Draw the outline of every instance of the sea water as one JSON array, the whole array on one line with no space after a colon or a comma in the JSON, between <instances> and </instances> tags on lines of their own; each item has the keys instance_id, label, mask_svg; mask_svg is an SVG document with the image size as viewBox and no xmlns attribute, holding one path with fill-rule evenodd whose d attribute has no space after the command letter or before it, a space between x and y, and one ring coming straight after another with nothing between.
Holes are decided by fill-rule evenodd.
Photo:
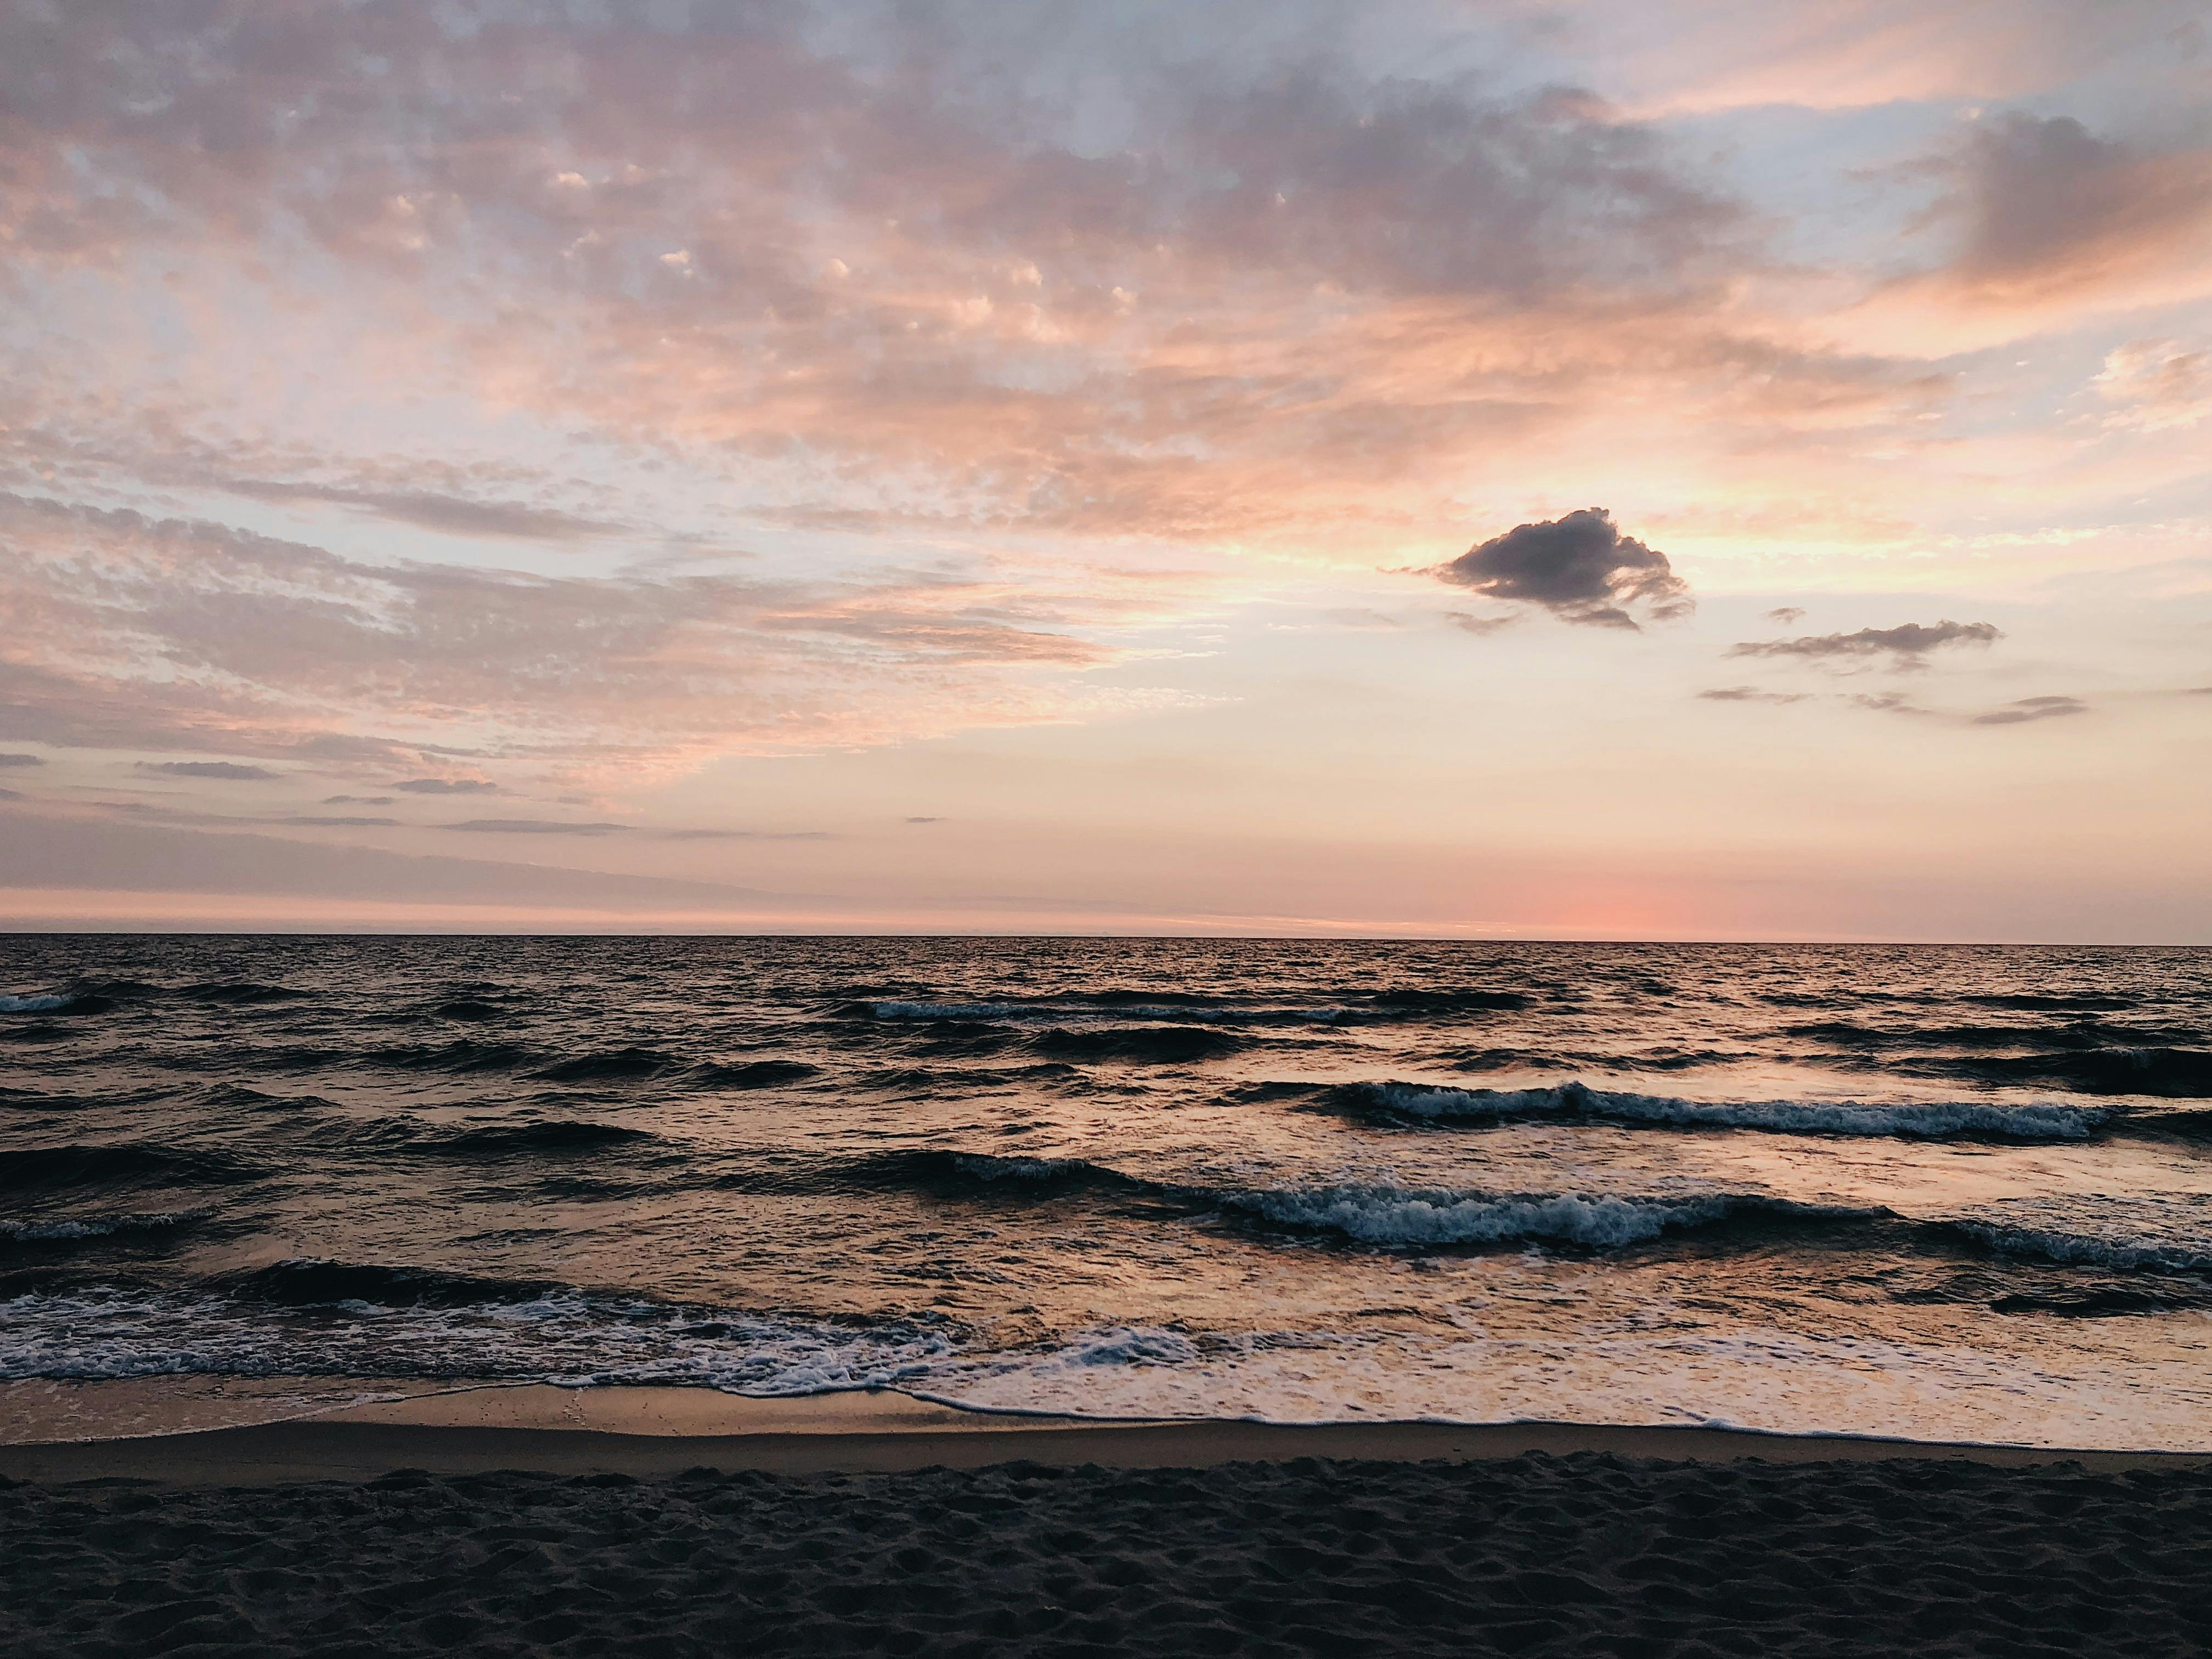
<instances>
[{"instance_id":1,"label":"sea water","mask_svg":"<svg viewBox=\"0 0 2212 1659\"><path fill-rule=\"evenodd\" d=\"M363 1382L672 1383L767 1395L884 1386L976 1410L1297 1421L1559 1419L2129 1448L2212 1449L2212 951L2178 950L1108 939L43 937L0 939L0 1379L295 1378L296 1400Z\"/></svg>"}]
</instances>

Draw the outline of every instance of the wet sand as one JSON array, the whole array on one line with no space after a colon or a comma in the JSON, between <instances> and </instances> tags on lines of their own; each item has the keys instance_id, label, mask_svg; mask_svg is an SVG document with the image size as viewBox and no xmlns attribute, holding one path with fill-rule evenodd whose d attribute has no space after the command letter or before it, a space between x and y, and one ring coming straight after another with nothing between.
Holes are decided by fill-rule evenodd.
<instances>
[{"instance_id":1,"label":"wet sand","mask_svg":"<svg viewBox=\"0 0 2212 1659\"><path fill-rule=\"evenodd\" d=\"M958 1413L890 1395L762 1402L682 1389L495 1389L356 1407L319 1417L162 1436L0 1446L0 1559L9 1563L0 1653L1091 1653L1679 1655L1791 1654L2173 1655L2212 1648L2202 1562L2212 1557L2212 1458L2031 1451L1743 1435L1713 1430L1370 1424L1307 1429L1218 1423L1115 1425Z\"/></svg>"}]
</instances>

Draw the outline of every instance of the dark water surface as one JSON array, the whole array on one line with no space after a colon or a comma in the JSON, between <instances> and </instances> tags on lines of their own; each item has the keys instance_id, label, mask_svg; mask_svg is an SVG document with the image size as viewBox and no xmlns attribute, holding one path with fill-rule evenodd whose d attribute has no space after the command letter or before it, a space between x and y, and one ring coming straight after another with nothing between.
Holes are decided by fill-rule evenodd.
<instances>
[{"instance_id":1,"label":"dark water surface","mask_svg":"<svg viewBox=\"0 0 2212 1659\"><path fill-rule=\"evenodd\" d=\"M1141 940L17 938L0 939L0 1376L655 1381L780 1395L884 1383L970 1407L1095 1413L1677 1422L2084 1445L2212 1449L2212 953L2197 951Z\"/></svg>"}]
</instances>

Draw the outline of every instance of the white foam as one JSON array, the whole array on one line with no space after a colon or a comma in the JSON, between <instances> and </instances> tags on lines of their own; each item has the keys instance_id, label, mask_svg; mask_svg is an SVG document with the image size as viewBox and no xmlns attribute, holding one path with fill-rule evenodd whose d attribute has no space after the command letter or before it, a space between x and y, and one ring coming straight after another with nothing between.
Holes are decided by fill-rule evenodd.
<instances>
[{"instance_id":1,"label":"white foam","mask_svg":"<svg viewBox=\"0 0 2212 1659\"><path fill-rule=\"evenodd\" d=\"M1632 1122L1724 1127L1869 1136L1935 1136L1978 1132L2029 1139L2081 1139L2110 1115L2102 1109L2046 1103L1933 1102L1874 1103L1844 1101L1704 1102L1591 1089L1577 1080L1553 1087L1516 1091L1467 1090L1392 1083L1368 1085L1378 1103L1391 1111L1429 1118L1513 1118L1583 1115Z\"/></svg>"},{"instance_id":2,"label":"white foam","mask_svg":"<svg viewBox=\"0 0 2212 1659\"><path fill-rule=\"evenodd\" d=\"M71 1000L68 995L57 994L20 995L0 994L0 1012L19 1012L50 1011L65 1006Z\"/></svg>"}]
</instances>

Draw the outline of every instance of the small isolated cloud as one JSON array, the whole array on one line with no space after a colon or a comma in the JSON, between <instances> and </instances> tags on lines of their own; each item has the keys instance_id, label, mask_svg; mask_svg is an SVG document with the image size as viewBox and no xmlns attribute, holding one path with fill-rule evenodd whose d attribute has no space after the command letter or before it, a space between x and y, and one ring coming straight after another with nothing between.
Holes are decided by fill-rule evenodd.
<instances>
[{"instance_id":1,"label":"small isolated cloud","mask_svg":"<svg viewBox=\"0 0 2212 1659\"><path fill-rule=\"evenodd\" d=\"M1987 726L2010 725L2090 713L2090 706L2081 699L2066 696L2042 696L2017 700L1998 709L1974 716L1972 724Z\"/></svg>"},{"instance_id":2,"label":"small isolated cloud","mask_svg":"<svg viewBox=\"0 0 2212 1659\"><path fill-rule=\"evenodd\" d=\"M1641 627L1629 607L1640 607L1650 620L1668 620L1685 615L1693 606L1686 584L1673 574L1666 556L1620 532L1605 508L1578 509L1555 520L1526 523L1481 544L1436 570L1442 580L1494 599L1540 605L1566 623L1631 629Z\"/></svg>"},{"instance_id":3,"label":"small isolated cloud","mask_svg":"<svg viewBox=\"0 0 2212 1659\"><path fill-rule=\"evenodd\" d=\"M453 830L477 833L533 835L562 835L598 836L627 832L631 826L602 822L550 821L523 819L477 819L452 823L441 827Z\"/></svg>"},{"instance_id":4,"label":"small isolated cloud","mask_svg":"<svg viewBox=\"0 0 2212 1659\"><path fill-rule=\"evenodd\" d=\"M0 753L0 769L9 769L43 766L46 763L41 757L25 753Z\"/></svg>"},{"instance_id":5,"label":"small isolated cloud","mask_svg":"<svg viewBox=\"0 0 2212 1659\"><path fill-rule=\"evenodd\" d=\"M1790 704L1808 700L1810 694L1768 691L1747 685L1705 690L1697 694L1700 699L1717 702L1774 704Z\"/></svg>"},{"instance_id":6,"label":"small isolated cloud","mask_svg":"<svg viewBox=\"0 0 2212 1659\"><path fill-rule=\"evenodd\" d=\"M1518 619L1518 613L1510 612L1485 616L1462 611L1454 611L1444 613L1444 620L1452 626L1478 636L1491 634L1509 626Z\"/></svg>"},{"instance_id":7,"label":"small isolated cloud","mask_svg":"<svg viewBox=\"0 0 2212 1659\"><path fill-rule=\"evenodd\" d=\"M15 790L0 787L0 800L21 800L25 799L21 793Z\"/></svg>"},{"instance_id":8,"label":"small isolated cloud","mask_svg":"<svg viewBox=\"0 0 2212 1659\"><path fill-rule=\"evenodd\" d=\"M944 817L933 816L908 816L904 821L910 824L924 824L941 823L947 821Z\"/></svg>"},{"instance_id":9,"label":"small isolated cloud","mask_svg":"<svg viewBox=\"0 0 2212 1659\"><path fill-rule=\"evenodd\" d=\"M147 773L173 776L223 781L272 781L283 776L278 773L258 766L228 762L139 762L136 769Z\"/></svg>"},{"instance_id":10,"label":"small isolated cloud","mask_svg":"<svg viewBox=\"0 0 2212 1659\"><path fill-rule=\"evenodd\" d=\"M326 805L386 805L392 804L393 796L359 796L349 794L339 794L324 799L321 804Z\"/></svg>"},{"instance_id":11,"label":"small isolated cloud","mask_svg":"<svg viewBox=\"0 0 2212 1659\"><path fill-rule=\"evenodd\" d=\"M1887 629L1863 629L1854 633L1804 636L1788 640L1739 642L1726 653L1735 658L1796 658L1816 660L1852 659L1888 654L1899 668L1923 667L1927 654L1942 647L1969 644L1989 645L2002 636L2000 629L1990 623L1961 623L1946 619L1933 624L1906 623Z\"/></svg>"},{"instance_id":12,"label":"small isolated cloud","mask_svg":"<svg viewBox=\"0 0 2212 1659\"><path fill-rule=\"evenodd\" d=\"M1803 608L1794 606L1780 606L1763 613L1765 619L1786 626L1801 620L1807 613Z\"/></svg>"},{"instance_id":13,"label":"small isolated cloud","mask_svg":"<svg viewBox=\"0 0 2212 1659\"><path fill-rule=\"evenodd\" d=\"M398 827L402 821L392 817L363 816L295 816L269 821L288 826L358 828L378 827Z\"/></svg>"},{"instance_id":14,"label":"small isolated cloud","mask_svg":"<svg viewBox=\"0 0 2212 1659\"><path fill-rule=\"evenodd\" d=\"M391 786L398 791L425 795L460 795L498 793L499 786L490 781L479 779L451 780L425 777L405 781Z\"/></svg>"}]
</instances>

